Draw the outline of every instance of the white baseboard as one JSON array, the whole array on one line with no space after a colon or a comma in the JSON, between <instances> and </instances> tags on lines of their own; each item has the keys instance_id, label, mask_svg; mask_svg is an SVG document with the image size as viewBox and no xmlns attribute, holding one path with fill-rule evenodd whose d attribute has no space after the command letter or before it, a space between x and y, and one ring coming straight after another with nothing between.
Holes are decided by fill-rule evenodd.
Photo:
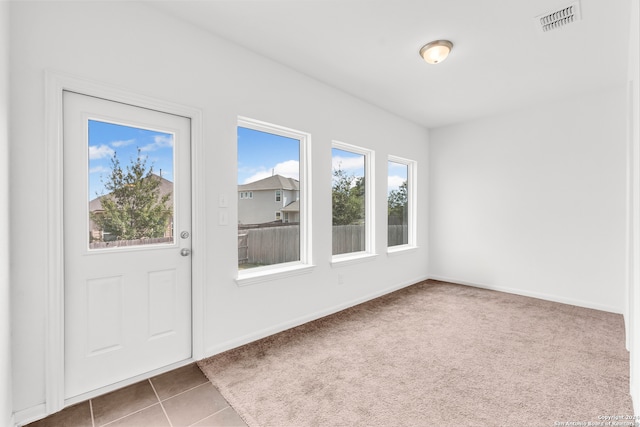
<instances>
[{"instance_id":1,"label":"white baseboard","mask_svg":"<svg viewBox=\"0 0 640 427\"><path fill-rule=\"evenodd\" d=\"M430 275L429 279L452 283L462 285L479 288L497 291L524 296L550 301L577 306L587 308L619 314L623 314L623 310L619 308L601 304L594 303L577 299L561 297L559 296L513 288L489 285L461 280L444 276Z\"/></svg>"},{"instance_id":2,"label":"white baseboard","mask_svg":"<svg viewBox=\"0 0 640 427\"><path fill-rule=\"evenodd\" d=\"M338 312L357 305L423 281L429 278L425 276L401 283L367 295L363 297L303 316L248 334L214 345L207 348L205 358L221 353L278 333L301 325Z\"/></svg>"},{"instance_id":3,"label":"white baseboard","mask_svg":"<svg viewBox=\"0 0 640 427\"><path fill-rule=\"evenodd\" d=\"M638 358L634 352L634 349L632 345L632 350L630 353L630 365L629 392L632 402L634 413L636 416L640 415L640 379L638 375L638 369L637 362ZM636 420L638 425L640 425L639 420Z\"/></svg>"},{"instance_id":4,"label":"white baseboard","mask_svg":"<svg viewBox=\"0 0 640 427\"><path fill-rule=\"evenodd\" d=\"M189 358L179 362L159 368L150 372L144 373L93 391L65 400L64 404L64 408L71 406L74 404L81 402L143 380L175 369L193 363L193 359ZM22 426L46 417L53 414L47 412L46 404L40 404L14 413L12 424L10 426Z\"/></svg>"},{"instance_id":5,"label":"white baseboard","mask_svg":"<svg viewBox=\"0 0 640 427\"><path fill-rule=\"evenodd\" d=\"M631 327L630 325L628 311L624 310L626 311L623 314L624 323L625 329L625 346L626 350L630 352L631 350Z\"/></svg>"},{"instance_id":6,"label":"white baseboard","mask_svg":"<svg viewBox=\"0 0 640 427\"><path fill-rule=\"evenodd\" d=\"M20 411L15 412L13 416L13 426L23 426L30 423L43 418L47 416L46 405L43 403Z\"/></svg>"}]
</instances>

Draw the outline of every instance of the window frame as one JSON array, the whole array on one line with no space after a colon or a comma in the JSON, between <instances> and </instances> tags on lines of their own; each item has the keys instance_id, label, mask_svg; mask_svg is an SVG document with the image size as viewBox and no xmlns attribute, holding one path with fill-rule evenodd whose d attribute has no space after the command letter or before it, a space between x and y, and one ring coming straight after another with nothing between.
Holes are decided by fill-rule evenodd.
<instances>
[{"instance_id":1,"label":"window frame","mask_svg":"<svg viewBox=\"0 0 640 427\"><path fill-rule=\"evenodd\" d=\"M390 254L411 250L417 248L417 193L417 161L393 155L388 155L387 160L387 179L389 176L389 170L388 163L391 162L401 164L407 166L407 203L408 217L407 221L408 229L408 244L389 246L387 240L387 253ZM388 212L387 214L387 234L388 232ZM388 186L387 193L388 195Z\"/></svg>"},{"instance_id":2,"label":"window frame","mask_svg":"<svg viewBox=\"0 0 640 427\"><path fill-rule=\"evenodd\" d=\"M275 202L282 202L282 190L280 189L276 190L275 191Z\"/></svg>"},{"instance_id":3,"label":"window frame","mask_svg":"<svg viewBox=\"0 0 640 427\"><path fill-rule=\"evenodd\" d=\"M352 252L340 254L331 254L331 266L345 265L374 259L377 255L376 251L375 218L375 152L374 150L346 143L341 141L333 140L331 146L331 150L336 149L362 155L364 156L365 199L365 246L363 251ZM333 153L331 156L331 162L333 162ZM331 203L332 212L333 214L333 204ZM333 170L333 164L330 169ZM334 223L331 223L332 228Z\"/></svg>"},{"instance_id":4,"label":"window frame","mask_svg":"<svg viewBox=\"0 0 640 427\"><path fill-rule=\"evenodd\" d=\"M312 200L311 163L310 159L311 147L311 134L306 132L242 116L238 116L235 128L241 127L299 140L299 188L300 194L299 198L300 204L300 259L296 261L258 267L246 270L237 270L236 285L245 286L296 275L310 273L315 267L312 263L312 219L311 212Z\"/></svg>"}]
</instances>

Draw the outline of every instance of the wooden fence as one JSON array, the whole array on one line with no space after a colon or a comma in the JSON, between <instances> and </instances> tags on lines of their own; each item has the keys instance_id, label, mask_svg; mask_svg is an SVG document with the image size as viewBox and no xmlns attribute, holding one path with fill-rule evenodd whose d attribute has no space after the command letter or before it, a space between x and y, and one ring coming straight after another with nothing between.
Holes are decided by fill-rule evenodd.
<instances>
[{"instance_id":1,"label":"wooden fence","mask_svg":"<svg viewBox=\"0 0 640 427\"><path fill-rule=\"evenodd\" d=\"M246 231L240 232L239 230L238 239L238 261L239 265L248 263L249 258L248 257L248 234Z\"/></svg>"},{"instance_id":2,"label":"wooden fence","mask_svg":"<svg viewBox=\"0 0 640 427\"><path fill-rule=\"evenodd\" d=\"M334 255L353 252L365 251L365 234L364 225L343 225L341 226L333 226L332 241L332 247ZM389 246L394 246L408 243L408 225L388 225L387 242Z\"/></svg>"},{"instance_id":3,"label":"wooden fence","mask_svg":"<svg viewBox=\"0 0 640 427\"><path fill-rule=\"evenodd\" d=\"M409 243L408 242L408 225L388 225L388 246L395 246Z\"/></svg>"},{"instance_id":4,"label":"wooden fence","mask_svg":"<svg viewBox=\"0 0 640 427\"><path fill-rule=\"evenodd\" d=\"M238 256L239 264L244 264L269 265L287 262L296 261L300 259L300 238L299 225L288 226L248 229L239 231L238 238Z\"/></svg>"},{"instance_id":5,"label":"wooden fence","mask_svg":"<svg viewBox=\"0 0 640 427\"><path fill-rule=\"evenodd\" d=\"M238 230L238 264L269 265L300 260L300 238L299 225L286 226ZM365 238L364 225L345 225L341 226L334 226L332 232L332 242L333 254L339 254L362 251L365 249ZM388 229L388 246L400 245L407 241L408 230L406 225L390 225Z\"/></svg>"},{"instance_id":6,"label":"wooden fence","mask_svg":"<svg viewBox=\"0 0 640 427\"><path fill-rule=\"evenodd\" d=\"M358 225L348 225L332 226L332 254L336 255L353 252L365 251L365 229L363 224Z\"/></svg>"},{"instance_id":7,"label":"wooden fence","mask_svg":"<svg viewBox=\"0 0 640 427\"><path fill-rule=\"evenodd\" d=\"M172 243L174 238L170 236L168 237L154 238L146 239L124 240L118 240L106 242L92 242L88 245L90 249L98 249L105 248L122 247L135 246L155 244L168 243Z\"/></svg>"}]
</instances>

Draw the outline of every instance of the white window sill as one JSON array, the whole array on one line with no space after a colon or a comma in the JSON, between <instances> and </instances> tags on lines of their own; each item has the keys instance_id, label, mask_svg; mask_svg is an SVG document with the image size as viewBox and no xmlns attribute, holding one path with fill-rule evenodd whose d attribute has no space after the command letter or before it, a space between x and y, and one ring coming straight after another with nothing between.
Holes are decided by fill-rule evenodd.
<instances>
[{"instance_id":1,"label":"white window sill","mask_svg":"<svg viewBox=\"0 0 640 427\"><path fill-rule=\"evenodd\" d=\"M359 252L355 253L343 254L333 256L331 262L331 267L337 267L355 264L365 262L372 261L377 258L378 255L374 253Z\"/></svg>"},{"instance_id":2,"label":"white window sill","mask_svg":"<svg viewBox=\"0 0 640 427\"><path fill-rule=\"evenodd\" d=\"M267 281L270 281L293 276L310 273L315 267L314 265L306 264L296 264L294 265L284 266L273 268L250 270L240 271L237 278L235 279L238 286L244 286L251 285Z\"/></svg>"},{"instance_id":3,"label":"white window sill","mask_svg":"<svg viewBox=\"0 0 640 427\"><path fill-rule=\"evenodd\" d=\"M398 245L396 246L388 247L387 250L387 255L389 256L393 256L405 253L417 251L419 248L418 246L410 245Z\"/></svg>"}]
</instances>

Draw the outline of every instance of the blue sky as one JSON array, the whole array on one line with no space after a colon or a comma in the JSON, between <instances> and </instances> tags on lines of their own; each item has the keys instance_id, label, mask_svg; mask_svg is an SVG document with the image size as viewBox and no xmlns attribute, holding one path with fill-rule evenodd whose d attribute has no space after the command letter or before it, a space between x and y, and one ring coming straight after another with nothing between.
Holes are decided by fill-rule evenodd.
<instances>
[{"instance_id":1,"label":"blue sky","mask_svg":"<svg viewBox=\"0 0 640 427\"><path fill-rule=\"evenodd\" d=\"M242 127L238 127L238 174L237 181L239 185L257 181L270 176L275 173L290 178L299 179L299 140ZM357 177L364 176L364 156L359 154L340 149L332 148L332 169L340 167L348 173ZM407 166L396 162L388 162L388 191L396 190L407 178Z\"/></svg>"},{"instance_id":2,"label":"blue sky","mask_svg":"<svg viewBox=\"0 0 640 427\"><path fill-rule=\"evenodd\" d=\"M169 133L126 126L94 120L89 120L89 145L88 149L89 165L89 200L106 193L101 180L107 180L111 170L111 159L115 152L123 169L136 157L138 148L141 150L141 155L147 158L147 168L153 166L153 172L159 175L161 168L163 178L173 182L173 150L174 138L173 134Z\"/></svg>"},{"instance_id":3,"label":"blue sky","mask_svg":"<svg viewBox=\"0 0 640 427\"><path fill-rule=\"evenodd\" d=\"M352 175L356 178L364 176L365 170L364 155L355 153L348 151L335 148L332 148L332 170L343 169L348 175ZM355 185L355 181L351 184Z\"/></svg>"},{"instance_id":4,"label":"blue sky","mask_svg":"<svg viewBox=\"0 0 640 427\"><path fill-rule=\"evenodd\" d=\"M407 180L408 170L408 165L395 162L388 161L388 192L395 190L397 190L402 183Z\"/></svg>"},{"instance_id":5,"label":"blue sky","mask_svg":"<svg viewBox=\"0 0 640 427\"><path fill-rule=\"evenodd\" d=\"M238 127L238 184L244 184L252 182L277 174L290 178L299 179L299 140L242 127Z\"/></svg>"},{"instance_id":6,"label":"blue sky","mask_svg":"<svg viewBox=\"0 0 640 427\"><path fill-rule=\"evenodd\" d=\"M357 178L364 175L364 155L334 148L332 150L332 166L334 170L339 167ZM407 165L389 161L388 164L388 168L387 191L390 192L394 190L397 190L402 183L407 180Z\"/></svg>"}]
</instances>

